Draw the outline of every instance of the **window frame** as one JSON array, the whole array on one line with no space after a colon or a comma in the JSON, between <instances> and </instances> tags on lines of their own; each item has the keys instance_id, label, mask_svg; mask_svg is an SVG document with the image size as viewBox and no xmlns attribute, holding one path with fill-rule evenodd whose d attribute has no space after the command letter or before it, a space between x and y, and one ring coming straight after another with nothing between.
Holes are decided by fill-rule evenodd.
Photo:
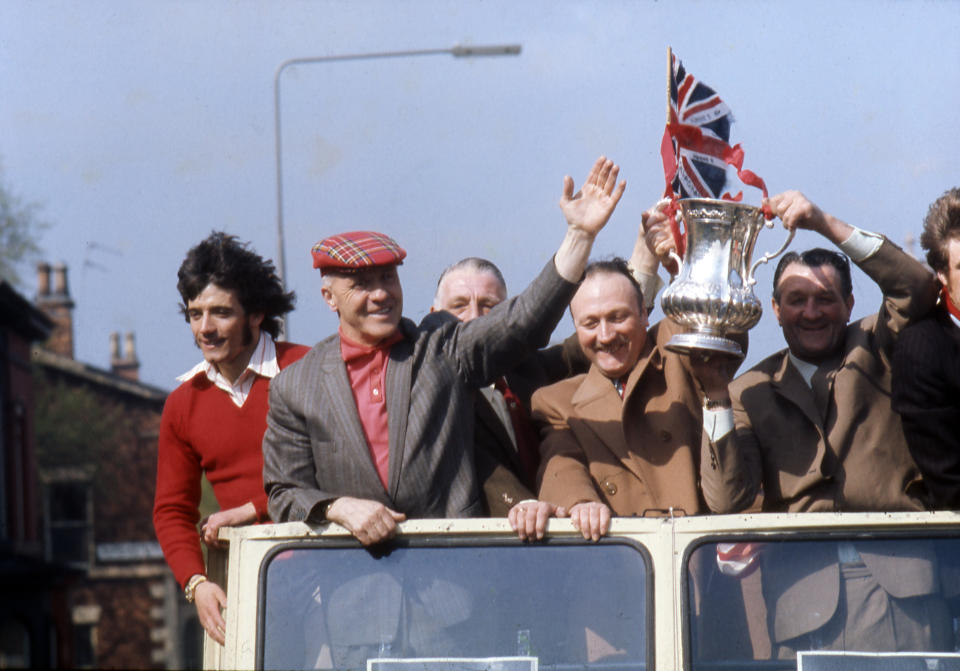
<instances>
[{"instance_id":1,"label":"window frame","mask_svg":"<svg viewBox=\"0 0 960 671\"><path fill-rule=\"evenodd\" d=\"M644 626L645 652L644 668L651 671L655 668L655 614L655 569L652 554L640 541L633 538L614 536L606 536L596 542L588 541L578 536L553 536L537 542L539 547L554 547L585 546L590 547L625 546L637 552L645 570L644 598L645 618ZM264 670L265 641L267 573L270 564L276 556L288 550L311 549L316 548L365 550L353 537L340 536L327 538L317 537L284 540L271 547L263 556L258 569L255 656L255 669ZM396 537L390 541L391 549L446 548L457 548L524 547L530 544L519 540L516 536L504 537L492 537L488 535L459 534L455 536L437 536L412 534Z\"/></svg>"}]
</instances>

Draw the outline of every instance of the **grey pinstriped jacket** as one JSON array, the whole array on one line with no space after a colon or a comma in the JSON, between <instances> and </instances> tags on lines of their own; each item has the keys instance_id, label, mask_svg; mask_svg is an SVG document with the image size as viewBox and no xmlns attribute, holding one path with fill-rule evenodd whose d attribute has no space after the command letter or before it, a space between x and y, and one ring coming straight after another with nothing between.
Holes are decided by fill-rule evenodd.
<instances>
[{"instance_id":1,"label":"grey pinstriped jacket","mask_svg":"<svg viewBox=\"0 0 960 671\"><path fill-rule=\"evenodd\" d=\"M273 521L322 521L322 504L343 495L375 500L413 518L469 517L484 514L474 463L474 392L509 370L531 352L545 345L577 287L559 276L552 260L522 294L500 304L487 315L464 324L444 312L428 314L419 326L404 318L399 326L405 338L392 346L386 371L386 392L390 447L388 491L383 488L371 458L351 390L337 334L326 339L272 380L266 433L264 437L264 485L269 498L269 511Z\"/></svg>"}]
</instances>

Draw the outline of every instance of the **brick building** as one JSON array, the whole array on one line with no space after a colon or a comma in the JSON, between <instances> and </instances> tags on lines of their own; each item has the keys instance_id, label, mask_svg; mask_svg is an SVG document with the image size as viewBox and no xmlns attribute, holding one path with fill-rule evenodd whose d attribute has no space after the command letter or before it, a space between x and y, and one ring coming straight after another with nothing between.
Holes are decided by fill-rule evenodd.
<instances>
[{"instance_id":1,"label":"brick building","mask_svg":"<svg viewBox=\"0 0 960 671\"><path fill-rule=\"evenodd\" d=\"M47 339L54 324L6 282L0 282L0 595L0 668L15 668L64 666L71 660L65 638L69 631L66 589L69 573L60 566L45 559L39 511L38 481L34 448L34 386L31 372L30 351L32 343Z\"/></svg>"},{"instance_id":2,"label":"brick building","mask_svg":"<svg viewBox=\"0 0 960 671\"><path fill-rule=\"evenodd\" d=\"M152 525L159 423L167 391L141 382L133 334L119 335L111 335L109 370L74 360L73 304L68 287L66 266L39 264L36 306L48 317L53 326L44 346L33 351L37 425L37 455L46 558L75 572L66 594L71 628L71 666L105 668L199 668L201 633L193 607L187 604L164 561Z\"/></svg>"}]
</instances>

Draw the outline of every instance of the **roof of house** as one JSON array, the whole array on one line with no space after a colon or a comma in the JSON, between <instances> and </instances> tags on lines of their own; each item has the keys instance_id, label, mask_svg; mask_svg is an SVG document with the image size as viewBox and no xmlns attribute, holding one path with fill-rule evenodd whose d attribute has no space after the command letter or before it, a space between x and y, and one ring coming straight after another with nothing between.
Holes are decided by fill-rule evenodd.
<instances>
[{"instance_id":1,"label":"roof of house","mask_svg":"<svg viewBox=\"0 0 960 671\"><path fill-rule=\"evenodd\" d=\"M161 388L125 378L110 371L101 369L65 356L54 353L36 346L32 353L33 361L43 367L71 376L75 378L123 393L133 395L148 401L164 402L169 392Z\"/></svg>"}]
</instances>

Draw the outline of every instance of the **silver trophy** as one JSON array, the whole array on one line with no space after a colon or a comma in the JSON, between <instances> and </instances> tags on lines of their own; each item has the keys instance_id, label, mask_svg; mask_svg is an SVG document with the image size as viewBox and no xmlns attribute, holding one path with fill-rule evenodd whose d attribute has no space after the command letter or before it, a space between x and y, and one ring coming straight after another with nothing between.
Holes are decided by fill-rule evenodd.
<instances>
[{"instance_id":1,"label":"silver trophy","mask_svg":"<svg viewBox=\"0 0 960 671\"><path fill-rule=\"evenodd\" d=\"M795 231L791 229L785 243L775 252L764 255L751 266L750 261L759 231L764 227L773 228L773 221L766 221L761 209L732 201L694 198L680 200L679 204L687 235L684 259L671 252L679 267L678 275L662 295L661 304L664 313L689 331L672 337L666 347L672 351L688 355L693 349L715 351L743 357L744 353L738 343L726 337L730 333L742 333L753 327L760 319L763 307L753 291L756 268L781 254L793 239Z\"/></svg>"}]
</instances>

